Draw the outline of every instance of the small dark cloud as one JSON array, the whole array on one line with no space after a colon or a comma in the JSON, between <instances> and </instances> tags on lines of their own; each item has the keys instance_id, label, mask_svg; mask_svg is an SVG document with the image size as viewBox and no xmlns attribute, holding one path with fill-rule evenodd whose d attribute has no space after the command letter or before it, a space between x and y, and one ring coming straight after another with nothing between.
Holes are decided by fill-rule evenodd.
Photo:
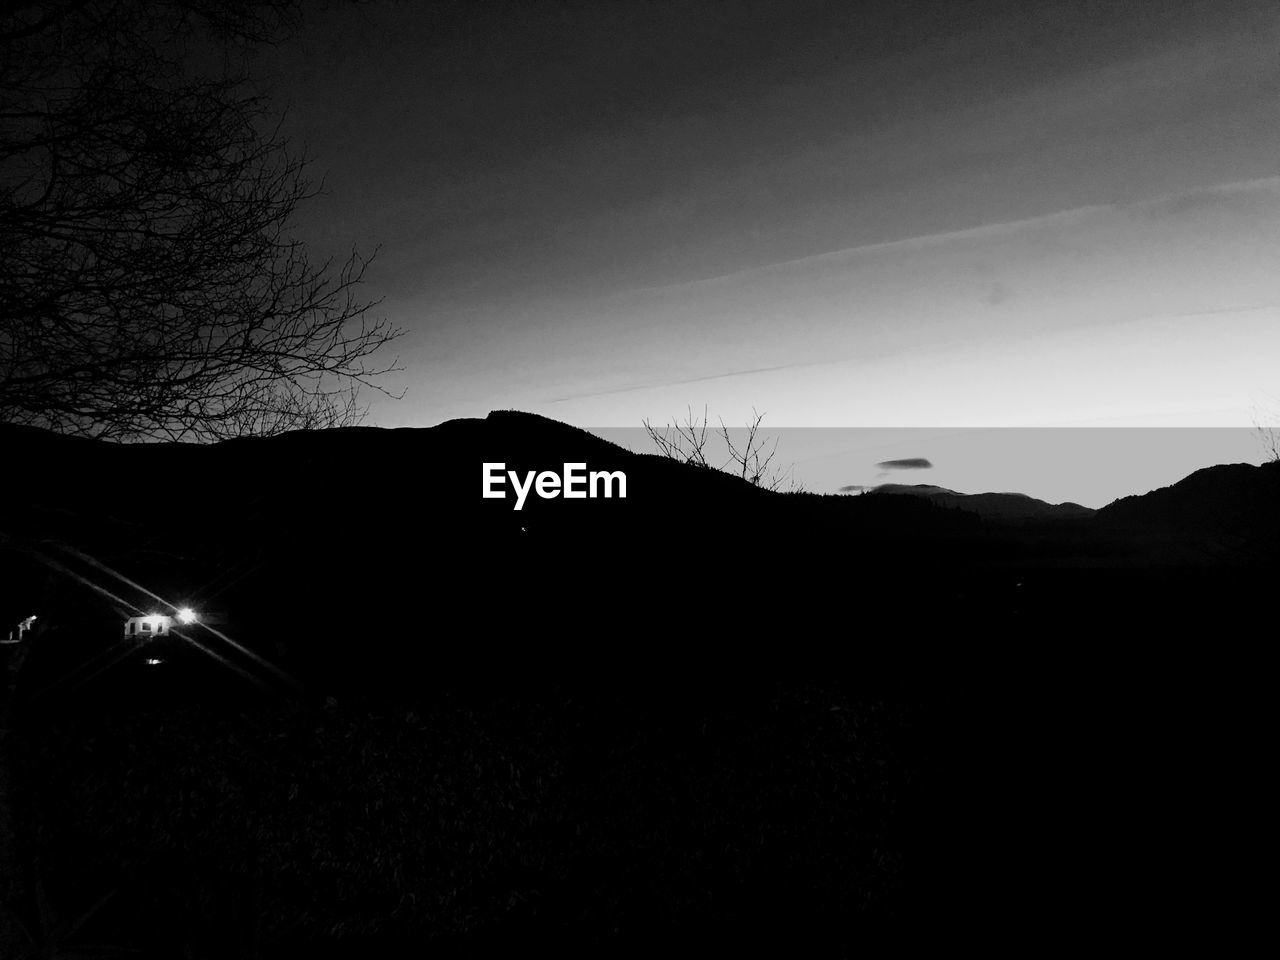
<instances>
[{"instance_id":1,"label":"small dark cloud","mask_svg":"<svg viewBox=\"0 0 1280 960\"><path fill-rule=\"evenodd\" d=\"M845 493L850 493L866 491L875 488L870 486L860 485L846 485L838 488L838 492Z\"/></svg>"},{"instance_id":2,"label":"small dark cloud","mask_svg":"<svg viewBox=\"0 0 1280 960\"><path fill-rule=\"evenodd\" d=\"M928 459L920 457L885 461L881 462L876 465L881 470L918 469L928 469L934 466Z\"/></svg>"}]
</instances>

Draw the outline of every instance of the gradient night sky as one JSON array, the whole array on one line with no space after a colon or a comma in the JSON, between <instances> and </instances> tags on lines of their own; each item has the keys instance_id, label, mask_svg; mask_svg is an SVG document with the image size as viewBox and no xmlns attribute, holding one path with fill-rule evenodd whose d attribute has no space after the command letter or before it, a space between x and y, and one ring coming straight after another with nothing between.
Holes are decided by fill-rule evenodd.
<instances>
[{"instance_id":1,"label":"gradient night sky","mask_svg":"<svg viewBox=\"0 0 1280 960\"><path fill-rule=\"evenodd\" d=\"M298 39L261 57L259 70L291 110L286 130L306 146L329 191L300 220L300 233L324 252L383 244L367 292L387 297L380 312L411 332L400 345L405 400L374 402L371 423L418 426L513 406L593 428L665 421L693 405L739 423L754 405L773 427L1209 426L1246 427L1280 385L1280 6L1272 0L1123 2L598 2L337 4L314 11Z\"/></svg>"}]
</instances>

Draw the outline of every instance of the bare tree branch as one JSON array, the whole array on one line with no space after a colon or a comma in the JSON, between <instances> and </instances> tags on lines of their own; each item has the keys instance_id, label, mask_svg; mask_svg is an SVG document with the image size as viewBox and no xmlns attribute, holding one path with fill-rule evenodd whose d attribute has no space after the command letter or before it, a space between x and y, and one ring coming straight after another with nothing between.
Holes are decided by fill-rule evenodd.
<instances>
[{"instance_id":1,"label":"bare tree branch","mask_svg":"<svg viewBox=\"0 0 1280 960\"><path fill-rule=\"evenodd\" d=\"M1255 419L1253 432L1257 438L1263 450L1266 460L1274 462L1280 462L1280 428L1265 426Z\"/></svg>"},{"instance_id":2,"label":"bare tree branch","mask_svg":"<svg viewBox=\"0 0 1280 960\"><path fill-rule=\"evenodd\" d=\"M738 476L755 486L774 491L800 492L803 488L793 479L794 464L783 472L773 466L778 439L769 447L758 432L765 415L753 410L753 420L746 425L747 434L741 447L735 444L729 429L721 418L718 434L728 451L728 459L717 466L708 460L707 446L708 440L707 429L708 419L705 406L701 420L694 416L690 406L684 422L676 421L658 430L647 419L643 421L647 435L661 456L704 468L721 470Z\"/></svg>"},{"instance_id":3,"label":"bare tree branch","mask_svg":"<svg viewBox=\"0 0 1280 960\"><path fill-rule=\"evenodd\" d=\"M190 43L269 43L296 13L293 4L234 0L93 0L25 5L0 19L0 419L95 437L203 440L359 422L358 391L396 368L396 361L374 362L374 354L399 335L355 295L371 260L353 252L344 264L313 263L289 229L298 205L316 195L303 158L293 154L261 95L230 69L213 76L193 74L184 55Z\"/></svg>"},{"instance_id":4,"label":"bare tree branch","mask_svg":"<svg viewBox=\"0 0 1280 960\"><path fill-rule=\"evenodd\" d=\"M646 419L643 424L650 439L658 449L659 453L668 458L706 468L712 468L706 457L707 429L707 420L705 408L702 420L698 421L689 407L685 422L675 422L659 430Z\"/></svg>"}]
</instances>

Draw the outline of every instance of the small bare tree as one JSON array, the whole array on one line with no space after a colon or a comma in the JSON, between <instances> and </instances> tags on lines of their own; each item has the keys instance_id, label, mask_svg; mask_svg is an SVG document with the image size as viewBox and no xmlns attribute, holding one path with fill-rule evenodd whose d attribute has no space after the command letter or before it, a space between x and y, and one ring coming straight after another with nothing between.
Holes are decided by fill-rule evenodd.
<instances>
[{"instance_id":1,"label":"small bare tree","mask_svg":"<svg viewBox=\"0 0 1280 960\"><path fill-rule=\"evenodd\" d=\"M652 425L647 418L643 422L647 435L657 448L659 454L667 458L705 468L712 468L706 456L707 432L706 409L701 422L695 418L690 407L684 422L676 421L664 427L660 431Z\"/></svg>"},{"instance_id":2,"label":"small bare tree","mask_svg":"<svg viewBox=\"0 0 1280 960\"><path fill-rule=\"evenodd\" d=\"M1274 462L1280 462L1280 428L1259 426L1257 431L1268 460Z\"/></svg>"},{"instance_id":3,"label":"small bare tree","mask_svg":"<svg viewBox=\"0 0 1280 960\"><path fill-rule=\"evenodd\" d=\"M1276 426L1280 404L1275 397L1267 396L1267 403L1266 407L1255 406L1253 419L1254 431L1264 451L1267 460L1273 462L1280 462L1280 426Z\"/></svg>"},{"instance_id":4,"label":"small bare tree","mask_svg":"<svg viewBox=\"0 0 1280 960\"><path fill-rule=\"evenodd\" d=\"M802 488L793 478L794 465L782 471L774 466L778 438L770 444L759 434L764 415L753 409L752 419L746 426L746 435L741 444L736 443L721 417L719 430L709 435L707 408L699 420L689 407L685 420L672 422L660 429L653 426L647 418L643 422L647 435L661 456L707 469L717 469L740 477L753 485L772 491L800 492ZM727 452L727 459L717 465L709 461L708 441L717 437L722 441Z\"/></svg>"}]
</instances>

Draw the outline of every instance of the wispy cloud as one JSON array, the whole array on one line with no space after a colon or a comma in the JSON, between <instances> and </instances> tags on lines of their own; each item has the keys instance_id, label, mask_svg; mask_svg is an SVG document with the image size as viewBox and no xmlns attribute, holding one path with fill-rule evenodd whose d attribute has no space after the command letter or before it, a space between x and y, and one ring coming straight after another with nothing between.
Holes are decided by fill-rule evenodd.
<instances>
[{"instance_id":1,"label":"wispy cloud","mask_svg":"<svg viewBox=\"0 0 1280 960\"><path fill-rule=\"evenodd\" d=\"M843 260L900 251L909 251L944 245L959 241L1005 236L1029 228L1082 221L1101 213L1119 211L1143 220L1158 220L1198 208L1247 204L1250 193L1261 190L1269 192L1280 190L1280 176L1274 176L1206 185L1190 190L1176 191L1133 202L1084 205L1030 217L981 224L963 229L913 236L887 241L858 245L752 267L742 270L680 283L634 288L618 293L616 297L664 291L689 290L726 281L758 277L800 266L830 264Z\"/></svg>"}]
</instances>

